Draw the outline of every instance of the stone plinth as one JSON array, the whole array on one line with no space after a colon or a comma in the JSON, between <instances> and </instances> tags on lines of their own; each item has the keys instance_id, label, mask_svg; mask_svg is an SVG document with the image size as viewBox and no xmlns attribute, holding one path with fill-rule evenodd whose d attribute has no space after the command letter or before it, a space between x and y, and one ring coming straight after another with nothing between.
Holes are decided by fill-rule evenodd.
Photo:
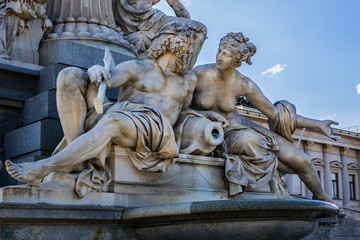
<instances>
[{"instance_id":1,"label":"stone plinth","mask_svg":"<svg viewBox=\"0 0 360 240\"><path fill-rule=\"evenodd\" d=\"M230 199L228 192L228 184L224 172L224 164L225 160L221 158L184 154L180 154L175 163L167 173L150 173L137 170L130 161L127 150L118 146L113 146L108 161L112 171L113 182L111 188L114 193L125 193L130 196L134 196L134 200L141 205L148 205L170 203L175 203L193 201L215 200ZM251 189L250 191L237 195L235 199L272 199L277 198L276 194L271 192L269 184L257 189ZM143 200L144 204L140 204Z\"/></svg>"},{"instance_id":2,"label":"stone plinth","mask_svg":"<svg viewBox=\"0 0 360 240\"><path fill-rule=\"evenodd\" d=\"M166 173L150 173L137 170L130 161L126 150L118 146L113 146L110 154L107 160L112 170L112 182L110 186L110 192L91 192L82 199L78 198L74 191L74 185L75 181L68 180L69 184L50 182L43 183L38 187L30 187L25 185L19 186L11 186L0 189L0 201L7 203L35 203L89 205L115 206L134 207L164 204L175 203L181 203L195 201L222 200L226 200L230 199L228 192L228 183L224 174L224 159L204 156L180 154L175 163ZM260 189L255 189L235 196L236 199L272 199L277 198L276 194L270 192L270 186L267 185ZM71 180L71 177L62 176Z\"/></svg>"}]
</instances>

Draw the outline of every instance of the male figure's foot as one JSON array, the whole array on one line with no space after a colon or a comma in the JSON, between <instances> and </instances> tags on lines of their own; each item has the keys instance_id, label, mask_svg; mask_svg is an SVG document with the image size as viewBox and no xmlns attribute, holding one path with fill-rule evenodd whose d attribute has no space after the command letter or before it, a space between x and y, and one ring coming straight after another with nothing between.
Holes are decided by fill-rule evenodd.
<instances>
[{"instance_id":1,"label":"male figure's foot","mask_svg":"<svg viewBox=\"0 0 360 240\"><path fill-rule=\"evenodd\" d=\"M26 183L31 186L38 186L43 178L42 175L43 174L41 166L39 166L35 163L26 163L16 164L9 160L6 160L5 163L7 172L11 175L10 176L19 181L22 182Z\"/></svg>"}]
</instances>

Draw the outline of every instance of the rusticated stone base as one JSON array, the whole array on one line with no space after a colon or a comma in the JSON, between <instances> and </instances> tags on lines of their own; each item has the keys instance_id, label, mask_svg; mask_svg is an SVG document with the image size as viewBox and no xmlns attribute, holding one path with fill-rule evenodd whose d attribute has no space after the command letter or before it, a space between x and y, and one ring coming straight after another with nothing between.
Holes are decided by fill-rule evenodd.
<instances>
[{"instance_id":1,"label":"rusticated stone base","mask_svg":"<svg viewBox=\"0 0 360 240\"><path fill-rule=\"evenodd\" d=\"M0 239L48 239L55 240L60 239L64 240L71 239L180 239L277 239L301 239L315 230L322 219L332 219L328 222L337 223L338 210L336 206L325 202L304 200L230 200L228 201L214 201L194 202L143 207L137 208L124 208L97 206L88 206L33 204L10 204L0 203ZM325 236L321 239L331 239L332 236ZM333 227L330 223L329 228Z\"/></svg>"},{"instance_id":2,"label":"rusticated stone base","mask_svg":"<svg viewBox=\"0 0 360 240\"><path fill-rule=\"evenodd\" d=\"M0 239L6 240L9 239L16 240L25 239L29 240L42 239L49 239L53 240L62 239L75 239L79 240L84 239L132 239L127 237L125 233L122 233L117 225L122 213L122 208L85 206L61 206L41 204L0 204Z\"/></svg>"}]
</instances>

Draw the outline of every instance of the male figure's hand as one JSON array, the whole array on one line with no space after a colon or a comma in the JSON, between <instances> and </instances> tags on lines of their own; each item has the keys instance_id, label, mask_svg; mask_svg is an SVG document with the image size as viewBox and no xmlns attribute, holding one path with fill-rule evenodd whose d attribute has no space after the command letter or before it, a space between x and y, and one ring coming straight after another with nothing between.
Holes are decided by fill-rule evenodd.
<instances>
[{"instance_id":1,"label":"male figure's hand","mask_svg":"<svg viewBox=\"0 0 360 240\"><path fill-rule=\"evenodd\" d=\"M99 65L95 65L88 69L87 73L90 81L96 85L97 86L99 86L101 82L105 81L108 87L109 87L110 84L109 81L111 77L111 75L109 71L104 67Z\"/></svg>"}]
</instances>

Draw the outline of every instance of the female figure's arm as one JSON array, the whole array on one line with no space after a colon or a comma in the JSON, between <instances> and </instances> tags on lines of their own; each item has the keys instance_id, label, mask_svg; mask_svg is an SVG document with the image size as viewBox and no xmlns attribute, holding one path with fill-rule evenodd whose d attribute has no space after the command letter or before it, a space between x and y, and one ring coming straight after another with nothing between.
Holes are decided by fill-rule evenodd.
<instances>
[{"instance_id":1,"label":"female figure's arm","mask_svg":"<svg viewBox=\"0 0 360 240\"><path fill-rule=\"evenodd\" d=\"M248 100L270 119L276 121L279 114L277 107L273 105L270 101L263 93L260 89L251 79L245 78L244 81L246 91L247 89L247 93L245 96ZM304 117L300 115L296 114L295 117L296 117L295 122L296 120L296 127L301 128L307 128L320 130L324 135L334 140L338 140L341 138L338 136L336 136L331 133L331 124L338 125L338 123L330 120L318 120Z\"/></svg>"}]
</instances>

